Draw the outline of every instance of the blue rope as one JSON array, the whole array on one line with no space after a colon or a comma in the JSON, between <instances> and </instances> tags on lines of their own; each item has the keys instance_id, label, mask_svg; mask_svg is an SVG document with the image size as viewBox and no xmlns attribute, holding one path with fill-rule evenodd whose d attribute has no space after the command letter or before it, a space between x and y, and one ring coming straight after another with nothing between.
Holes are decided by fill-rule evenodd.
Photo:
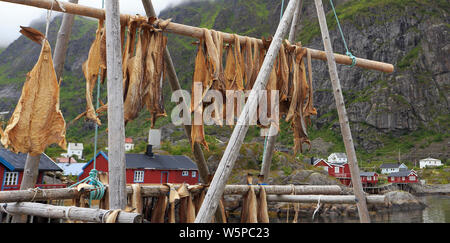
<instances>
[{"instance_id":1,"label":"blue rope","mask_svg":"<svg viewBox=\"0 0 450 243\"><path fill-rule=\"evenodd\" d=\"M356 65L356 58L349 50L347 46L341 26L332 0L330 0L330 3L332 7L337 23L342 39L343 40L346 51L346 55L350 57L352 60L352 64L350 66L352 67Z\"/></svg>"},{"instance_id":2,"label":"blue rope","mask_svg":"<svg viewBox=\"0 0 450 243\"><path fill-rule=\"evenodd\" d=\"M280 23L283 15L284 4L284 0L282 0L282 3L280 13Z\"/></svg>"}]
</instances>

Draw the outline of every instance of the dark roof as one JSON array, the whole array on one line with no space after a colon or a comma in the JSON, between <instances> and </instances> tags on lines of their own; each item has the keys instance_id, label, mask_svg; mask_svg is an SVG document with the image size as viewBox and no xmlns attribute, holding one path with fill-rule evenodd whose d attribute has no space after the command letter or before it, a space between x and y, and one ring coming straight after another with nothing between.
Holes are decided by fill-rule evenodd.
<instances>
[{"instance_id":1,"label":"dark roof","mask_svg":"<svg viewBox=\"0 0 450 243\"><path fill-rule=\"evenodd\" d=\"M416 174L414 173L416 172L409 170L400 170L402 171L390 173L388 176L391 177L404 177L408 176L412 173Z\"/></svg>"},{"instance_id":2,"label":"dark roof","mask_svg":"<svg viewBox=\"0 0 450 243\"><path fill-rule=\"evenodd\" d=\"M2 164L7 168L12 171L23 171L24 169L27 156L27 154L21 153L16 154L4 148L0 147L0 164ZM52 160L45 154L43 153L41 156L39 166L39 170L42 171L62 171L62 169Z\"/></svg>"},{"instance_id":3,"label":"dark roof","mask_svg":"<svg viewBox=\"0 0 450 243\"><path fill-rule=\"evenodd\" d=\"M381 165L380 168L398 168L400 165L401 164L395 163L385 163Z\"/></svg>"},{"instance_id":4,"label":"dark roof","mask_svg":"<svg viewBox=\"0 0 450 243\"><path fill-rule=\"evenodd\" d=\"M161 155L155 154L153 158L145 154L126 154L126 168L145 168L149 169L178 170L197 170L198 168L197 166L189 157L181 155Z\"/></svg>"},{"instance_id":5,"label":"dark roof","mask_svg":"<svg viewBox=\"0 0 450 243\"><path fill-rule=\"evenodd\" d=\"M365 177L370 176L375 176L376 172L360 172L360 176L367 176Z\"/></svg>"}]
</instances>

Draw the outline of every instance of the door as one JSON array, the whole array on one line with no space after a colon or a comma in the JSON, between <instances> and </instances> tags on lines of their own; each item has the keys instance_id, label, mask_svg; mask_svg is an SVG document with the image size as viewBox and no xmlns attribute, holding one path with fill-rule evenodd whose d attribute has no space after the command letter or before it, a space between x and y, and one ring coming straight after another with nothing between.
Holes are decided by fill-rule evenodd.
<instances>
[{"instance_id":1,"label":"door","mask_svg":"<svg viewBox=\"0 0 450 243\"><path fill-rule=\"evenodd\" d=\"M162 171L161 174L161 184L167 183L169 182L168 178L169 180L169 172L167 171Z\"/></svg>"}]
</instances>

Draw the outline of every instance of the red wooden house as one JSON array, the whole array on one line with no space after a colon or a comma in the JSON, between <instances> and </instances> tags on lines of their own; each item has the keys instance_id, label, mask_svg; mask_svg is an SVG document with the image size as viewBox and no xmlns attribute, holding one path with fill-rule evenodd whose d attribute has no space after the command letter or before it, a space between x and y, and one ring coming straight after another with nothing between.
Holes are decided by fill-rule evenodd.
<instances>
[{"instance_id":1,"label":"red wooden house","mask_svg":"<svg viewBox=\"0 0 450 243\"><path fill-rule=\"evenodd\" d=\"M349 165L348 163L329 163L322 159L316 159L318 160L314 161L313 165L317 167L321 167L325 169L328 173L328 175L337 178L343 184L347 186L350 185L351 181L351 177Z\"/></svg>"},{"instance_id":2,"label":"red wooden house","mask_svg":"<svg viewBox=\"0 0 450 243\"><path fill-rule=\"evenodd\" d=\"M19 190L22 181L25 164L27 155L22 153L17 154L10 151L6 149L0 147L0 182L1 184L0 191ZM62 188L67 186L64 184L44 184L44 176L45 172L50 171L62 171L62 169L46 155L42 153L40 160L39 167L39 172L35 187L38 187L43 189L54 188Z\"/></svg>"},{"instance_id":3,"label":"red wooden house","mask_svg":"<svg viewBox=\"0 0 450 243\"><path fill-rule=\"evenodd\" d=\"M126 183L129 184L139 183L148 184L161 184L168 183L179 184L186 183L191 185L199 183L199 175L197 166L189 157L180 155L160 155L147 152L144 154L126 154ZM96 156L96 170L104 172L108 172L108 157L104 152L99 152ZM87 177L94 166L93 159L83 167L83 171L78 178L79 181Z\"/></svg>"},{"instance_id":4,"label":"red wooden house","mask_svg":"<svg viewBox=\"0 0 450 243\"><path fill-rule=\"evenodd\" d=\"M363 187L374 186L378 183L378 177L379 175L375 172L361 172L360 174L361 180Z\"/></svg>"},{"instance_id":5,"label":"red wooden house","mask_svg":"<svg viewBox=\"0 0 450 243\"><path fill-rule=\"evenodd\" d=\"M390 173L388 176L388 182L391 183L401 183L399 184L408 183L417 183L418 181L418 177L417 173L413 170L402 170L398 172Z\"/></svg>"}]
</instances>

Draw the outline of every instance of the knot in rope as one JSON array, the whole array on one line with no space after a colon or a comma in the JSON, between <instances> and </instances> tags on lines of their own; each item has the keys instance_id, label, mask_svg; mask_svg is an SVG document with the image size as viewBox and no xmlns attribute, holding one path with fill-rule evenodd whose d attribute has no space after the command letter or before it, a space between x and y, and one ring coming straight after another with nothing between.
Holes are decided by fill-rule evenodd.
<instances>
[{"instance_id":1,"label":"knot in rope","mask_svg":"<svg viewBox=\"0 0 450 243\"><path fill-rule=\"evenodd\" d=\"M104 197L106 187L105 186L98 178L98 172L96 169L92 169L89 173L89 176L82 180L68 187L70 188L74 187L82 183L85 183L93 186L94 187L90 192L90 199L89 203L90 205L92 200L100 200Z\"/></svg>"}]
</instances>

